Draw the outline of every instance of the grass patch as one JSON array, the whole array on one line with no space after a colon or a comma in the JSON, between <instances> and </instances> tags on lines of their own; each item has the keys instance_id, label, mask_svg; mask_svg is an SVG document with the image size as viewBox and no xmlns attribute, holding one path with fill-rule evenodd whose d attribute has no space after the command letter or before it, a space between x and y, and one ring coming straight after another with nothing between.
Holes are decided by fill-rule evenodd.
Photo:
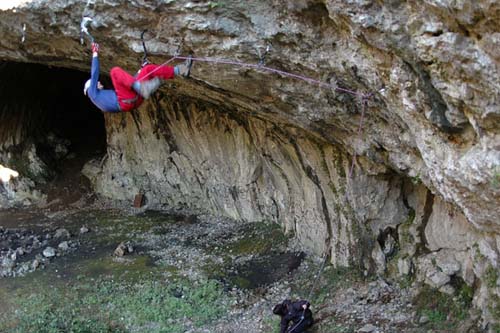
<instances>
[{"instance_id":1,"label":"grass patch","mask_svg":"<svg viewBox=\"0 0 500 333\"><path fill-rule=\"evenodd\" d=\"M415 219L416 214L414 209L410 208L409 210L408 217L404 223L403 223L398 227L399 241L403 247L408 244L413 244L415 241L409 230Z\"/></svg>"},{"instance_id":2,"label":"grass patch","mask_svg":"<svg viewBox=\"0 0 500 333\"><path fill-rule=\"evenodd\" d=\"M496 166L498 167L495 167L491 181L491 185L496 189L500 188L500 166Z\"/></svg>"},{"instance_id":3,"label":"grass patch","mask_svg":"<svg viewBox=\"0 0 500 333\"><path fill-rule=\"evenodd\" d=\"M422 183L422 181L420 175L421 174L417 174L417 175L410 178L411 181L413 185L418 185Z\"/></svg>"},{"instance_id":4,"label":"grass patch","mask_svg":"<svg viewBox=\"0 0 500 333\"><path fill-rule=\"evenodd\" d=\"M214 9L220 7L224 7L225 3L222 1L209 1L208 6L209 4L210 9Z\"/></svg>"},{"instance_id":5,"label":"grass patch","mask_svg":"<svg viewBox=\"0 0 500 333\"><path fill-rule=\"evenodd\" d=\"M363 280L361 272L355 269L347 267L338 267L340 268L327 267L322 272L325 283L329 286L337 288L344 288L352 284L352 282L358 282Z\"/></svg>"},{"instance_id":6,"label":"grass patch","mask_svg":"<svg viewBox=\"0 0 500 333\"><path fill-rule=\"evenodd\" d=\"M498 274L497 270L491 265L489 265L484 274L484 280L486 284L489 289L493 289L497 287Z\"/></svg>"},{"instance_id":7,"label":"grass patch","mask_svg":"<svg viewBox=\"0 0 500 333\"><path fill-rule=\"evenodd\" d=\"M86 224L90 227L92 231L87 237L92 238L95 243L100 245L117 243L116 245L123 241L139 239L148 233L156 235L161 235L167 232L169 227L173 224L179 222L177 217L153 211L147 211L140 215L136 215L124 216L121 212L111 211L98 211L92 212L91 216L87 218Z\"/></svg>"},{"instance_id":8,"label":"grass patch","mask_svg":"<svg viewBox=\"0 0 500 333\"><path fill-rule=\"evenodd\" d=\"M210 278L221 280L225 280L229 285L236 286L243 288L249 288L252 283L248 280L249 276L242 276L242 272L238 277L227 275L234 265L233 261L235 257L249 256L256 257L263 257L268 258L261 263L265 268L268 261L272 261L286 246L288 242L288 236L284 234L281 228L278 224L262 222L252 222L240 227L235 235L221 245L216 246L209 245L206 251L217 256L218 260L207 260L201 270Z\"/></svg>"},{"instance_id":9,"label":"grass patch","mask_svg":"<svg viewBox=\"0 0 500 333\"><path fill-rule=\"evenodd\" d=\"M282 245L286 245L288 241L287 237L283 232L278 224L266 223L263 222L259 223L252 223L247 226L241 231L243 236L237 240L228 244L222 248L222 253L230 253L234 255L263 254L268 253L273 249L275 249Z\"/></svg>"},{"instance_id":10,"label":"grass patch","mask_svg":"<svg viewBox=\"0 0 500 333\"><path fill-rule=\"evenodd\" d=\"M397 282L400 288L403 289L410 288L415 279L413 278L415 277L408 275L410 276L403 276L398 279Z\"/></svg>"},{"instance_id":11,"label":"grass patch","mask_svg":"<svg viewBox=\"0 0 500 333\"><path fill-rule=\"evenodd\" d=\"M428 316L429 322L425 327L432 329L443 329L452 330L457 328L458 324L466 318L472 302L473 290L461 281L454 283L457 290L457 295L453 297L442 293L426 285L421 290L419 294L414 298L413 302L419 316Z\"/></svg>"},{"instance_id":12,"label":"grass patch","mask_svg":"<svg viewBox=\"0 0 500 333\"><path fill-rule=\"evenodd\" d=\"M114 277L115 279L131 281L137 281L143 278L145 274L156 274L156 277L161 270L157 267L152 265L152 260L149 256L143 255L136 256L135 255L122 258L125 261L118 261L121 259L110 256L106 256L89 259L80 262L76 270L80 275L90 277L92 278L104 276Z\"/></svg>"},{"instance_id":13,"label":"grass patch","mask_svg":"<svg viewBox=\"0 0 500 333\"><path fill-rule=\"evenodd\" d=\"M31 332L43 333L76 332L146 332L156 333L165 332L174 333L204 326L227 312L227 306L223 296L221 286L214 281L204 281L196 284L186 280L170 283L151 281L137 283L117 282L110 279L102 279L87 283L82 283L66 288L55 288L27 296L20 295L17 300L17 311L1 315L0 331L12 333Z\"/></svg>"},{"instance_id":14,"label":"grass patch","mask_svg":"<svg viewBox=\"0 0 500 333\"><path fill-rule=\"evenodd\" d=\"M489 303L488 308L494 318L500 318L500 297L496 295L491 295L490 298L491 296Z\"/></svg>"},{"instance_id":15,"label":"grass patch","mask_svg":"<svg viewBox=\"0 0 500 333\"><path fill-rule=\"evenodd\" d=\"M335 294L335 290L345 288L363 280L364 279L361 273L357 269L346 267L333 268L332 266L325 266L318 279L315 276L318 272L319 267L310 268L310 276L306 277L304 281L299 281L292 285L292 291L301 297L305 297L313 290L310 302L314 304L320 305L328 301L329 298Z\"/></svg>"},{"instance_id":16,"label":"grass patch","mask_svg":"<svg viewBox=\"0 0 500 333\"><path fill-rule=\"evenodd\" d=\"M270 315L264 317L263 324L263 332L272 333L279 333L280 329L279 330L280 324L280 317L271 313Z\"/></svg>"}]
</instances>

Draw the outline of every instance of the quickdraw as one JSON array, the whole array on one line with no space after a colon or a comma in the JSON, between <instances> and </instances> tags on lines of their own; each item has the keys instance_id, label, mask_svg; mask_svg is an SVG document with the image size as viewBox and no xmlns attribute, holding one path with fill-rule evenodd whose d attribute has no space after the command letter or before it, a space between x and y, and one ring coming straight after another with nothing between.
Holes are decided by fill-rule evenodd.
<instances>
[{"instance_id":1,"label":"quickdraw","mask_svg":"<svg viewBox=\"0 0 500 333\"><path fill-rule=\"evenodd\" d=\"M267 46L263 54L261 54L260 48L258 49L257 50L259 57L259 65L262 66L265 64L265 58L268 53L269 53L270 49L270 45L267 45Z\"/></svg>"},{"instance_id":2,"label":"quickdraw","mask_svg":"<svg viewBox=\"0 0 500 333\"><path fill-rule=\"evenodd\" d=\"M85 16L82 19L80 26L80 42L82 46L84 43L84 36L87 35L90 40L91 43L94 43L94 39L92 35L89 32L87 26L89 23L93 21L91 17Z\"/></svg>"},{"instance_id":3,"label":"quickdraw","mask_svg":"<svg viewBox=\"0 0 500 333\"><path fill-rule=\"evenodd\" d=\"M148 58L148 55L146 46L144 40L144 34L149 30L145 29L141 34L141 40L143 48L144 55L143 56L142 60L141 67L143 67L151 62L149 60Z\"/></svg>"},{"instance_id":4,"label":"quickdraw","mask_svg":"<svg viewBox=\"0 0 500 333\"><path fill-rule=\"evenodd\" d=\"M24 43L26 39L26 24L24 23L22 27L22 34L21 43Z\"/></svg>"}]
</instances>

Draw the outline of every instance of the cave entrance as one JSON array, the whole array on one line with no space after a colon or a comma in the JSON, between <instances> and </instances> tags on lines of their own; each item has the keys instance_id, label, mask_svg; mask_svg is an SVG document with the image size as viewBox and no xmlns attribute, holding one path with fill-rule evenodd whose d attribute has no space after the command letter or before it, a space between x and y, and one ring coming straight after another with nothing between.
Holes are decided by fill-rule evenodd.
<instances>
[{"instance_id":1,"label":"cave entrance","mask_svg":"<svg viewBox=\"0 0 500 333\"><path fill-rule=\"evenodd\" d=\"M0 158L3 150L5 160L6 152L9 152L10 160L17 153L26 155L27 146L36 146L36 155L48 169L41 181L37 181L38 188L46 194L49 202L54 201L68 204L77 200L91 188L81 173L82 168L86 162L93 158L99 158L106 153L106 134L103 114L83 94L83 86L90 74L80 71L28 63L0 62L0 75L2 79L0 83Z\"/></svg>"}]
</instances>

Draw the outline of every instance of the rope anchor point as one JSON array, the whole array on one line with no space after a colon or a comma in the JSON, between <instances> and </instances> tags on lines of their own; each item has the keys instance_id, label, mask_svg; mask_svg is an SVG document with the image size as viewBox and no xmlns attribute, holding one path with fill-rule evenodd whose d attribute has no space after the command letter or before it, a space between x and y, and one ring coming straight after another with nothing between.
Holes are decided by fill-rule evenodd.
<instances>
[{"instance_id":1,"label":"rope anchor point","mask_svg":"<svg viewBox=\"0 0 500 333\"><path fill-rule=\"evenodd\" d=\"M84 35L87 35L92 43L94 42L94 38L93 37L89 32L87 27L89 23L93 21L93 19L92 18L88 16L84 16L82 19L80 26L80 42L82 46L84 43Z\"/></svg>"}]
</instances>

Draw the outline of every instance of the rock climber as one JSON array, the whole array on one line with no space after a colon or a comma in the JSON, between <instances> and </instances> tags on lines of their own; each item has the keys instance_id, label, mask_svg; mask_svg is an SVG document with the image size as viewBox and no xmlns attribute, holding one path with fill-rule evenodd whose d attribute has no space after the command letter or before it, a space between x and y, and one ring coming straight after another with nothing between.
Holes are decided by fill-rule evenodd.
<instances>
[{"instance_id":1,"label":"rock climber","mask_svg":"<svg viewBox=\"0 0 500 333\"><path fill-rule=\"evenodd\" d=\"M84 86L84 92L97 107L104 112L127 112L139 107L142 103L144 99L148 99L151 94L159 88L162 79L167 80L179 75L185 77L189 77L192 64L192 59L187 59L185 63L174 67L145 63L134 77L120 67L115 67L111 69L110 74L114 89L103 89L102 85L99 81L99 73L100 69L98 55L100 46L96 43L92 43L92 53L91 78L87 80Z\"/></svg>"},{"instance_id":2,"label":"rock climber","mask_svg":"<svg viewBox=\"0 0 500 333\"><path fill-rule=\"evenodd\" d=\"M298 300L293 302L287 299L281 303L277 304L273 309L273 313L281 317L280 328L280 333L299 333L304 332L313 325L313 321L312 312L310 309L310 303L305 300ZM291 322L291 326L289 327L290 322Z\"/></svg>"}]
</instances>

